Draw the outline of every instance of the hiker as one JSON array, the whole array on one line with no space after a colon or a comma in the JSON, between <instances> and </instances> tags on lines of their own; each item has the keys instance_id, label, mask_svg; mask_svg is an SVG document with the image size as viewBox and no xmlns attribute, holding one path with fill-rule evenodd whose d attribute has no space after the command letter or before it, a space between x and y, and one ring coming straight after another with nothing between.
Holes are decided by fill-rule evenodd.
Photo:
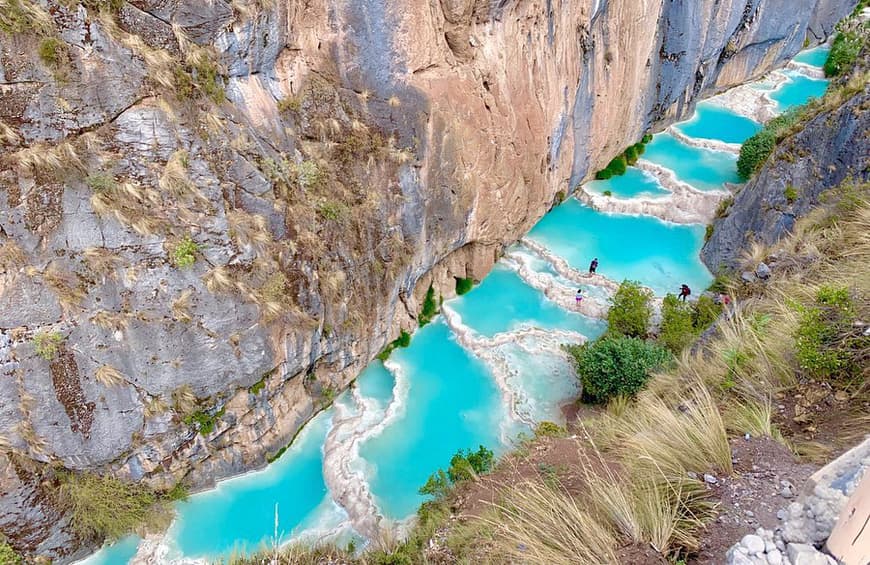
<instances>
[{"instance_id":1,"label":"hiker","mask_svg":"<svg viewBox=\"0 0 870 565\"><path fill-rule=\"evenodd\" d=\"M686 284L682 284L679 296L679 300L680 299L685 302L686 298L691 294L691 290L690 289Z\"/></svg>"},{"instance_id":2,"label":"hiker","mask_svg":"<svg viewBox=\"0 0 870 565\"><path fill-rule=\"evenodd\" d=\"M589 269L589 273L591 274L595 274L598 266L598 260L596 256L590 264Z\"/></svg>"},{"instance_id":3,"label":"hiker","mask_svg":"<svg viewBox=\"0 0 870 565\"><path fill-rule=\"evenodd\" d=\"M579 308L583 299L582 293L582 289L578 289L575 295L576 306Z\"/></svg>"}]
</instances>

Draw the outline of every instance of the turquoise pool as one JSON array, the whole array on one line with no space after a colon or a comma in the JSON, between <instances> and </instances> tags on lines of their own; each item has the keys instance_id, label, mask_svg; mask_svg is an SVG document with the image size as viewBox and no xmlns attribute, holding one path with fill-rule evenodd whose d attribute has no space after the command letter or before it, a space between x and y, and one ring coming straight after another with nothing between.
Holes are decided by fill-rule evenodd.
<instances>
[{"instance_id":1,"label":"turquoise pool","mask_svg":"<svg viewBox=\"0 0 870 565\"><path fill-rule=\"evenodd\" d=\"M678 179L691 185L700 190L722 190L725 182L734 183L742 182L737 174L736 163L737 157L733 153L711 150L690 146L682 143L668 133L662 133L654 136L653 140L648 144L643 158L673 171Z\"/></svg>"},{"instance_id":2,"label":"turquoise pool","mask_svg":"<svg viewBox=\"0 0 870 565\"><path fill-rule=\"evenodd\" d=\"M583 186L591 192L601 194L609 190L613 196L624 198L665 196L671 194L658 181L653 175L634 167L629 167L624 175L612 177L612 179L592 181Z\"/></svg>"},{"instance_id":3,"label":"turquoise pool","mask_svg":"<svg viewBox=\"0 0 870 565\"><path fill-rule=\"evenodd\" d=\"M697 225L680 225L668 223L652 217L601 213L593 210L574 199L569 199L548 214L531 230L528 237L564 258L575 268L585 271L593 257L599 257L598 273L616 281L626 279L637 280L650 287L659 295L676 291L684 283L699 291L708 287L713 278L698 257L703 243L704 227Z\"/></svg>"},{"instance_id":4,"label":"turquoise pool","mask_svg":"<svg viewBox=\"0 0 870 565\"><path fill-rule=\"evenodd\" d=\"M278 506L279 538L283 540L303 529L318 508L326 512L331 501L324 482L321 447L330 428L333 410L329 409L316 416L303 430L282 457L262 471L251 473L219 483L215 489L192 496L189 500L178 504L178 518L170 529L168 536L172 553L178 556L215 558L225 556L235 550L253 550L272 540L275 527L275 507Z\"/></svg>"},{"instance_id":5,"label":"turquoise pool","mask_svg":"<svg viewBox=\"0 0 870 565\"><path fill-rule=\"evenodd\" d=\"M817 98L823 96L827 89L829 81L824 79L814 79L795 71L784 71L789 80L778 88L772 91L769 95L777 104L780 111L785 111L791 108L805 104L812 98Z\"/></svg>"},{"instance_id":6,"label":"turquoise pool","mask_svg":"<svg viewBox=\"0 0 870 565\"><path fill-rule=\"evenodd\" d=\"M824 66L830 52L830 47L826 46L820 46L815 48L802 51L794 58L794 61L820 68Z\"/></svg>"},{"instance_id":7,"label":"turquoise pool","mask_svg":"<svg viewBox=\"0 0 870 565\"><path fill-rule=\"evenodd\" d=\"M714 139L729 143L740 144L760 130L762 126L753 120L735 113L725 108L706 102L697 104L696 112L690 120L680 123L675 126L682 134L692 137L704 139Z\"/></svg>"},{"instance_id":8,"label":"turquoise pool","mask_svg":"<svg viewBox=\"0 0 870 565\"><path fill-rule=\"evenodd\" d=\"M397 400L405 403L400 417L377 436L361 445L360 454L366 464L371 489L382 513L389 518L401 520L413 515L424 498L417 491L437 468L447 466L450 458L457 450L485 445L497 451L503 451L502 434L509 431L507 413L499 390L484 363L459 346L441 318L417 332L408 348L396 350L390 358L408 378L407 398Z\"/></svg>"},{"instance_id":9,"label":"turquoise pool","mask_svg":"<svg viewBox=\"0 0 870 565\"><path fill-rule=\"evenodd\" d=\"M496 266L481 284L476 287L468 294L450 303L450 307L461 315L464 323L482 335L491 337L498 333L514 330L524 326L532 326L544 329L573 331L593 338L603 333L605 328L602 322L565 309L570 308L572 304L557 305L544 297L541 293L524 283L515 272L503 266Z\"/></svg>"}]
</instances>

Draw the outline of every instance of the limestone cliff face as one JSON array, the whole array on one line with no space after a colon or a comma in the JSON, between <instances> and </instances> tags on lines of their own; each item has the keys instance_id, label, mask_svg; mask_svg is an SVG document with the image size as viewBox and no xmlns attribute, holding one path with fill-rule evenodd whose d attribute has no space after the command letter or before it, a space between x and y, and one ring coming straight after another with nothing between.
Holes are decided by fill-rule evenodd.
<instances>
[{"instance_id":1,"label":"limestone cliff face","mask_svg":"<svg viewBox=\"0 0 870 565\"><path fill-rule=\"evenodd\" d=\"M870 54L864 51L863 62L855 72L856 78L865 77L863 87L844 95L840 104L813 117L797 133L782 141L757 175L740 190L724 217L715 221L712 235L702 249L702 259L712 271L740 268L744 257L756 243L771 245L790 233L797 220L818 206L824 193L846 181L864 183L870 181L870 146L867 135L870 130L870 85L865 81Z\"/></svg>"},{"instance_id":2,"label":"limestone cliff face","mask_svg":"<svg viewBox=\"0 0 870 565\"><path fill-rule=\"evenodd\" d=\"M646 132L686 114L698 98L762 74L790 58L806 41L822 40L854 0L520 0L342 1L152 0L67 2L16 0L0 19L0 480L0 528L20 550L69 559L79 545L50 506L39 463L105 472L164 488L181 479L195 487L262 464L291 439L299 427L403 328L412 328L428 286L449 297L456 277L483 277L505 244L523 235L554 201ZM215 426L204 436L193 422L211 417Z\"/></svg>"}]
</instances>

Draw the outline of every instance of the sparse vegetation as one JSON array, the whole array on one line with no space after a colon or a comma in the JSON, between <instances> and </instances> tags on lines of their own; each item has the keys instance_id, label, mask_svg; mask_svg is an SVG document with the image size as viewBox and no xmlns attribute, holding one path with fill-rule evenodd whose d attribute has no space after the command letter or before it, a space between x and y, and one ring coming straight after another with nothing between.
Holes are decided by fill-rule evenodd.
<instances>
[{"instance_id":1,"label":"sparse vegetation","mask_svg":"<svg viewBox=\"0 0 870 565\"><path fill-rule=\"evenodd\" d=\"M27 0L0 0L0 31L10 34L33 33L39 35L46 35L52 33L54 26L51 17L42 7L35 3Z\"/></svg>"},{"instance_id":2,"label":"sparse vegetation","mask_svg":"<svg viewBox=\"0 0 870 565\"><path fill-rule=\"evenodd\" d=\"M606 336L589 344L565 346L573 358L576 371L582 383L584 399L598 403L602 403L617 395L632 396L642 389L650 377L653 371L662 367L672 359L671 354L664 348L656 344L635 337L617 336Z\"/></svg>"},{"instance_id":3,"label":"sparse vegetation","mask_svg":"<svg viewBox=\"0 0 870 565\"><path fill-rule=\"evenodd\" d=\"M0 562L4 565L19 565L23 563L23 559L14 550L10 545L4 541L0 541Z\"/></svg>"},{"instance_id":4,"label":"sparse vegetation","mask_svg":"<svg viewBox=\"0 0 870 565\"><path fill-rule=\"evenodd\" d=\"M47 37L41 40L38 50L38 55L43 62L52 69L57 70L65 60L66 56L65 46L63 42L54 37Z\"/></svg>"},{"instance_id":5,"label":"sparse vegetation","mask_svg":"<svg viewBox=\"0 0 870 565\"><path fill-rule=\"evenodd\" d=\"M116 540L129 533L136 532L159 531L168 526L172 516L172 511L167 498L149 489L143 485L127 483L109 475L103 476L87 473L62 472L58 477L60 484L58 492L58 503L71 514L71 526L80 535L87 538Z\"/></svg>"},{"instance_id":6,"label":"sparse vegetation","mask_svg":"<svg viewBox=\"0 0 870 565\"><path fill-rule=\"evenodd\" d=\"M40 332L34 335L33 341L34 349L37 355L48 361L52 361L56 356L59 351L60 347L63 342L63 336L57 332Z\"/></svg>"},{"instance_id":7,"label":"sparse vegetation","mask_svg":"<svg viewBox=\"0 0 870 565\"><path fill-rule=\"evenodd\" d=\"M767 122L762 129L744 142L741 148L737 164L738 172L742 179L747 180L762 167L778 142L789 132L794 125L804 118L805 106L791 109Z\"/></svg>"},{"instance_id":8,"label":"sparse vegetation","mask_svg":"<svg viewBox=\"0 0 870 565\"><path fill-rule=\"evenodd\" d=\"M624 152L616 157L603 169L597 172L595 176L596 180L605 180L617 176L623 175L627 170L627 166L635 164L639 158L645 151L645 147L652 139L652 135L646 134L639 142L626 148ZM610 196L607 192L605 195Z\"/></svg>"},{"instance_id":9,"label":"sparse vegetation","mask_svg":"<svg viewBox=\"0 0 870 565\"><path fill-rule=\"evenodd\" d=\"M651 291L641 286L639 282L626 280L621 283L619 288L611 300L611 307L608 313L608 333L633 337L646 337L652 314L652 307L651 303L652 295Z\"/></svg>"},{"instance_id":10,"label":"sparse vegetation","mask_svg":"<svg viewBox=\"0 0 870 565\"><path fill-rule=\"evenodd\" d=\"M862 0L858 4L851 16L838 24L836 35L823 68L826 76L831 77L838 76L849 70L854 66L859 54L870 36L870 23L862 22L859 13L868 6L867 0Z\"/></svg>"},{"instance_id":11,"label":"sparse vegetation","mask_svg":"<svg viewBox=\"0 0 870 565\"><path fill-rule=\"evenodd\" d=\"M461 296L469 292L473 287L475 281L471 278L463 278L455 277L456 283L456 294Z\"/></svg>"},{"instance_id":12,"label":"sparse vegetation","mask_svg":"<svg viewBox=\"0 0 870 565\"><path fill-rule=\"evenodd\" d=\"M171 259L173 264L179 268L187 268L192 266L196 260L196 253L200 250L199 245L192 240L190 236L186 236L176 244L171 250Z\"/></svg>"},{"instance_id":13,"label":"sparse vegetation","mask_svg":"<svg viewBox=\"0 0 870 565\"><path fill-rule=\"evenodd\" d=\"M435 292L431 283L424 298L422 309L418 317L418 321L419 327L423 327L431 321L438 312L438 304L435 298Z\"/></svg>"},{"instance_id":14,"label":"sparse vegetation","mask_svg":"<svg viewBox=\"0 0 870 565\"><path fill-rule=\"evenodd\" d=\"M182 421L189 426L196 425L200 435L207 436L213 432L218 420L225 414L225 409L221 408L220 410L214 411L198 410L185 416Z\"/></svg>"},{"instance_id":15,"label":"sparse vegetation","mask_svg":"<svg viewBox=\"0 0 870 565\"><path fill-rule=\"evenodd\" d=\"M860 374L859 362L866 353L868 338L855 329L854 324L857 310L848 288L825 285L819 288L812 304L805 306L796 302L795 307L800 316L795 336L795 346L798 362L801 368L814 378L825 379L840 378L847 382Z\"/></svg>"},{"instance_id":16,"label":"sparse vegetation","mask_svg":"<svg viewBox=\"0 0 870 565\"><path fill-rule=\"evenodd\" d=\"M612 196L612 191L610 190L605 190L604 192L603 190L603 195L608 197Z\"/></svg>"},{"instance_id":17,"label":"sparse vegetation","mask_svg":"<svg viewBox=\"0 0 870 565\"><path fill-rule=\"evenodd\" d=\"M410 346L411 336L406 330L401 330L399 337L390 343L377 355L377 359L384 361L388 359L393 350L399 347L406 347Z\"/></svg>"},{"instance_id":18,"label":"sparse vegetation","mask_svg":"<svg viewBox=\"0 0 870 565\"><path fill-rule=\"evenodd\" d=\"M714 227L712 224L708 224L705 229L704 240L705 243L710 240L714 232Z\"/></svg>"},{"instance_id":19,"label":"sparse vegetation","mask_svg":"<svg viewBox=\"0 0 870 565\"><path fill-rule=\"evenodd\" d=\"M111 190L115 188L117 183L111 175L103 172L99 172L88 175L85 180L85 182L93 191L100 191Z\"/></svg>"},{"instance_id":20,"label":"sparse vegetation","mask_svg":"<svg viewBox=\"0 0 870 565\"><path fill-rule=\"evenodd\" d=\"M795 202L798 198L798 194L797 190L794 186L789 184L785 188L783 194L787 202L787 203L791 204Z\"/></svg>"}]
</instances>

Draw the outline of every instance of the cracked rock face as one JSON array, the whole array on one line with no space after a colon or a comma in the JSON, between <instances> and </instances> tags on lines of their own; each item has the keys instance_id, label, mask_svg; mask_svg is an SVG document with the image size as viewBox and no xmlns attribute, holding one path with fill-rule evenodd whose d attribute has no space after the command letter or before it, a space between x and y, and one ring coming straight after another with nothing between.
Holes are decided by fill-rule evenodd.
<instances>
[{"instance_id":1,"label":"cracked rock face","mask_svg":"<svg viewBox=\"0 0 870 565\"><path fill-rule=\"evenodd\" d=\"M852 6L849 0L720 0L605 2L591 0L482 2L473 0L316 2L132 1L100 14L76 3L39 0L35 14L0 32L0 464L36 471L2 473L0 504L4 532L21 552L69 560L78 548L38 490L39 464L53 462L72 469L108 472L163 489L182 479L195 488L263 464L324 404L325 391L342 389L401 328L412 329L428 286L449 297L457 277L483 278L505 244L520 238L553 203L643 134L685 115L697 99L759 75L793 57L808 36L819 41ZM204 436L188 416L197 413L215 416L215 427Z\"/></svg>"}]
</instances>

